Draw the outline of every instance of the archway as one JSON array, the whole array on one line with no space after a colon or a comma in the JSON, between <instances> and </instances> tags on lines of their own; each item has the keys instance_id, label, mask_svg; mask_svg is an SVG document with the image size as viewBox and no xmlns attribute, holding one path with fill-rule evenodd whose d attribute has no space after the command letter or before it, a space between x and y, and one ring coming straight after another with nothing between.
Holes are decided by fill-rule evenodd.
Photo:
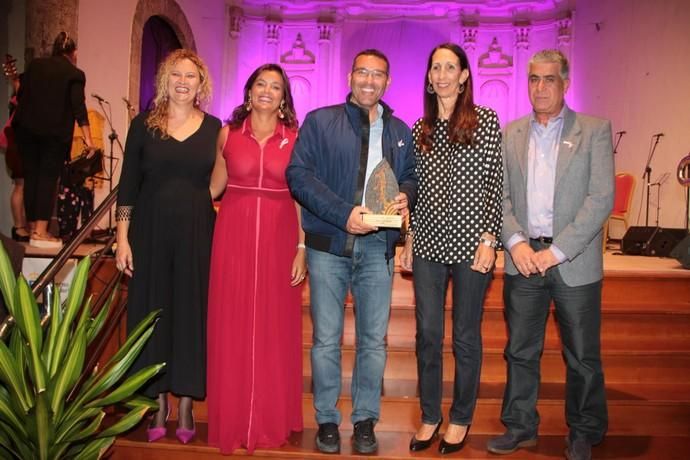
<instances>
[{"instance_id":1,"label":"archway","mask_svg":"<svg viewBox=\"0 0 690 460\"><path fill-rule=\"evenodd\" d=\"M131 43L129 83L129 94L130 102L136 107L140 107L140 83L142 59L142 47L145 23L154 15L168 24L179 41L181 46L196 51L195 42L191 28L180 6L173 0L139 0L133 19Z\"/></svg>"}]
</instances>

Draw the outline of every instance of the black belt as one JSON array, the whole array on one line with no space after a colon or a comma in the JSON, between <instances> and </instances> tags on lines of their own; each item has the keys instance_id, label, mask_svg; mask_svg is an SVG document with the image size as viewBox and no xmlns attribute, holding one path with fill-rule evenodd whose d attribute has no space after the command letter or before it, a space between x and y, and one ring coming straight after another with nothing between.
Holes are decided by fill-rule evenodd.
<instances>
[{"instance_id":1,"label":"black belt","mask_svg":"<svg viewBox=\"0 0 690 460\"><path fill-rule=\"evenodd\" d=\"M543 244L552 244L553 242L553 238L551 237L547 237L541 236L537 238L530 238L530 240L535 242L539 242Z\"/></svg>"}]
</instances>

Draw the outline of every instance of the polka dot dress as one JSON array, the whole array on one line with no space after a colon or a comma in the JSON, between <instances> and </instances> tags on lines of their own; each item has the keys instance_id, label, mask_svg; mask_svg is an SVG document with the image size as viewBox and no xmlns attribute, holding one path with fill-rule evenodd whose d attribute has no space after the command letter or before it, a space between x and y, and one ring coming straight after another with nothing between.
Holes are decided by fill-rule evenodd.
<instances>
[{"instance_id":1,"label":"polka dot dress","mask_svg":"<svg viewBox=\"0 0 690 460\"><path fill-rule=\"evenodd\" d=\"M434 127L434 144L430 152L421 152L418 146L422 131L422 119L418 120L412 129L416 148L416 168L419 180L417 202L412 215L414 235L413 253L429 261L448 264L472 261L481 235L486 232L499 236L502 223L502 185L503 177L501 147L501 135L496 113L487 107L475 106L479 124L475 133L473 145L451 144L448 135L448 120L436 120Z\"/></svg>"}]
</instances>

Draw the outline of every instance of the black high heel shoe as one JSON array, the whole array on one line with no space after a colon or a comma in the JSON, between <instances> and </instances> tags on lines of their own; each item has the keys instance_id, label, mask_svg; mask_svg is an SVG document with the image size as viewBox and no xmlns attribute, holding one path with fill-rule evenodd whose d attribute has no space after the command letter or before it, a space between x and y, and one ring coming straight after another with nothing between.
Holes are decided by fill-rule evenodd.
<instances>
[{"instance_id":1,"label":"black high heel shoe","mask_svg":"<svg viewBox=\"0 0 690 460\"><path fill-rule=\"evenodd\" d=\"M458 443L450 443L446 441L442 438L439 445L439 452L442 454L449 454L460 451L463 448L468 437L471 425L467 425L467 429L465 435L462 440Z\"/></svg>"},{"instance_id":2,"label":"black high heel shoe","mask_svg":"<svg viewBox=\"0 0 690 460\"><path fill-rule=\"evenodd\" d=\"M419 451L424 450L430 447L437 437L441 426L443 422L443 419L441 419L436 426L432 435L428 439L424 440L419 440L416 438L416 434L411 438L409 449L411 451Z\"/></svg>"},{"instance_id":3,"label":"black high heel shoe","mask_svg":"<svg viewBox=\"0 0 690 460\"><path fill-rule=\"evenodd\" d=\"M12 227L11 232L11 236L14 241L21 242L29 242L30 236L29 234L25 235L20 235L18 234L18 230L23 229L25 229L25 227Z\"/></svg>"}]
</instances>

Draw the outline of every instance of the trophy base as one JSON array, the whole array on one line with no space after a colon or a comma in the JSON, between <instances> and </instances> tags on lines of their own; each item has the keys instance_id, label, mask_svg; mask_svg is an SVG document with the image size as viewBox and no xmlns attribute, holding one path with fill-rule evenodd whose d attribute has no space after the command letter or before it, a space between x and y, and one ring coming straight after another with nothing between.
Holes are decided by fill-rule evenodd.
<instances>
[{"instance_id":1,"label":"trophy base","mask_svg":"<svg viewBox=\"0 0 690 460\"><path fill-rule=\"evenodd\" d=\"M374 226L378 227L401 228L403 219L401 215L371 214L362 214L362 218L364 223Z\"/></svg>"}]
</instances>

